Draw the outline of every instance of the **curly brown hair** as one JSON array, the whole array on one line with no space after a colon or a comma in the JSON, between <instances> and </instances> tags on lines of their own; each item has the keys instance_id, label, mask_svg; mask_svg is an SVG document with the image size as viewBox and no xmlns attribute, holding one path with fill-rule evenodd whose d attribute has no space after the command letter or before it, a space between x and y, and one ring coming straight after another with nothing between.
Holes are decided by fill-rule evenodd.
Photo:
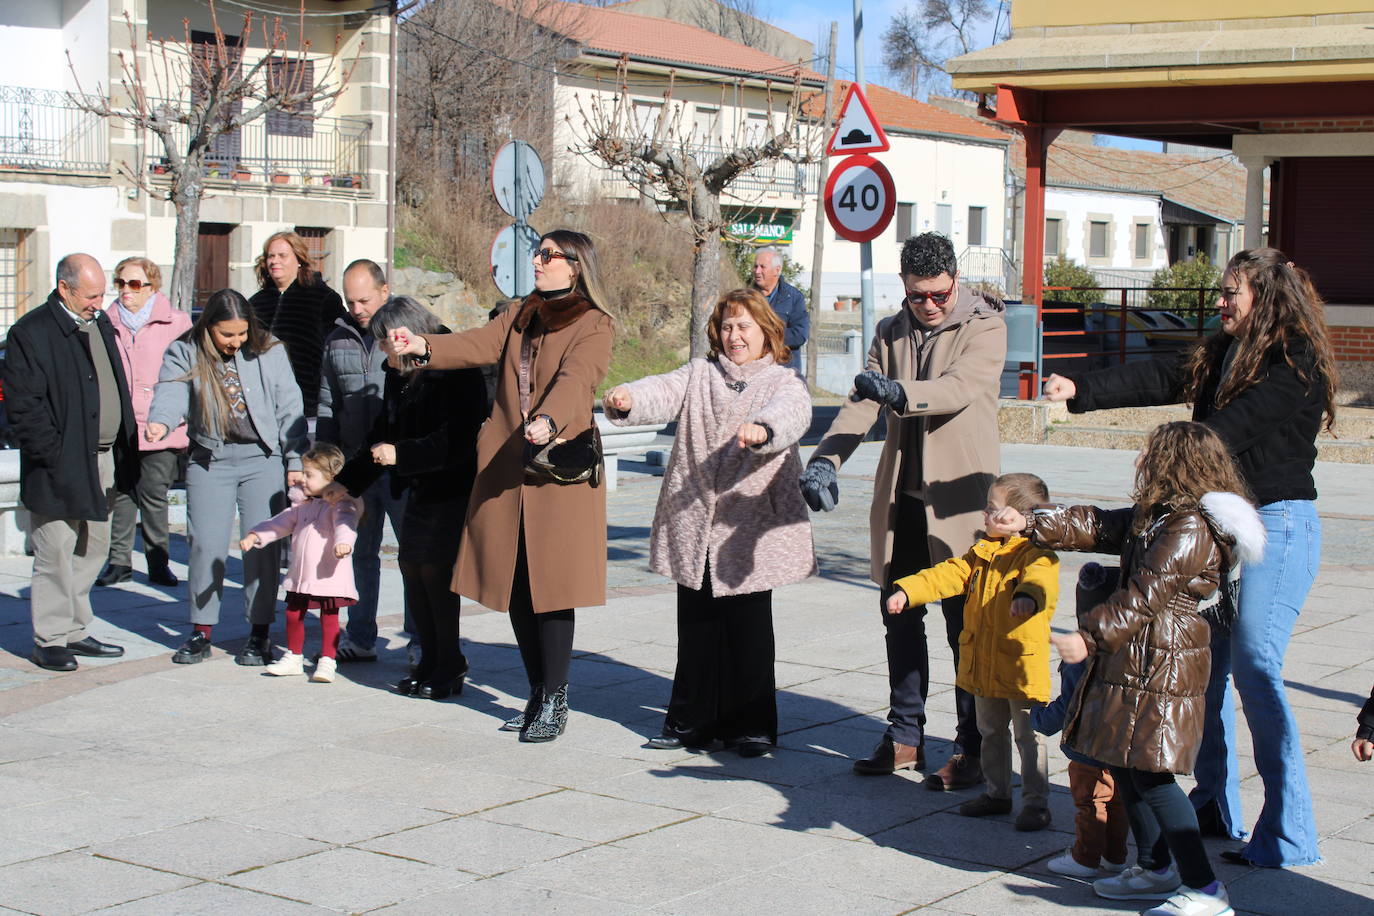
<instances>
[{"instance_id":1,"label":"curly brown hair","mask_svg":"<svg viewBox=\"0 0 1374 916\"><path fill-rule=\"evenodd\" d=\"M1137 506L1132 528L1135 534L1143 532L1162 510L1196 508L1207 492L1231 492L1250 500L1251 496L1226 445L1210 427L1198 422L1178 421L1159 425L1148 436L1136 464L1135 485L1131 497Z\"/></svg>"},{"instance_id":2,"label":"curly brown hair","mask_svg":"<svg viewBox=\"0 0 1374 916\"><path fill-rule=\"evenodd\" d=\"M1282 345L1285 359L1309 389L1320 385L1324 394L1327 431L1333 429L1338 371L1322 309L1323 303L1306 271L1294 265L1283 252L1271 247L1240 251L1228 261L1222 283L1247 284L1253 296L1252 310L1239 329L1238 346L1232 368L1217 392L1216 403L1221 408L1262 380L1267 353L1276 345ZM1185 400L1194 404L1212 367L1219 364L1232 338L1222 330L1198 345L1185 363ZM1312 349L1313 363L1311 372L1294 362L1293 345L1304 343Z\"/></svg>"},{"instance_id":3,"label":"curly brown hair","mask_svg":"<svg viewBox=\"0 0 1374 916\"><path fill-rule=\"evenodd\" d=\"M284 241L290 246L298 262L298 270L296 281L302 286L310 286L314 281L314 266L310 258L309 251L304 239L293 231L285 230L273 234L266 239L263 245L262 252L255 261L255 271L262 288L266 289L273 286L273 281L267 269L266 262L268 250L272 243L279 240Z\"/></svg>"},{"instance_id":4,"label":"curly brown hair","mask_svg":"<svg viewBox=\"0 0 1374 916\"><path fill-rule=\"evenodd\" d=\"M736 309L744 311L758 324L764 335L764 352L771 355L775 363L784 364L790 359L790 350L784 342L785 327L762 293L754 289L740 288L726 293L717 303L707 323L707 334L709 345L708 358L717 359L724 350L719 331L726 317Z\"/></svg>"}]
</instances>

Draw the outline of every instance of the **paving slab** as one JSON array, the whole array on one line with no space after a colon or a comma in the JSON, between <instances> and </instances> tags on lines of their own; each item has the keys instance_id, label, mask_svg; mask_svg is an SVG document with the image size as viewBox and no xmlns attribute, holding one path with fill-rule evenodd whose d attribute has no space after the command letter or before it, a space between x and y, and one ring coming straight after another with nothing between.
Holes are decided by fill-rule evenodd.
<instances>
[{"instance_id":1,"label":"paving slab","mask_svg":"<svg viewBox=\"0 0 1374 916\"><path fill-rule=\"evenodd\" d=\"M579 610L569 731L551 745L527 745L497 727L524 704L527 686L507 617L464 601L462 631L472 670L462 695L440 703L398 696L389 688L407 670L396 569L384 565L378 662L343 666L334 685L314 685L235 666L228 653L245 634L236 557L214 657L199 666L173 666L168 656L186 634L184 591L128 586L96 591L97 636L131 647L125 658L86 664L70 676L41 671L28 663L27 559L0 559L0 913L313 913L710 913L729 912L1000 914L1136 912L1140 906L1097 900L1086 885L1048 874L1044 863L1072 841L1064 756L1050 739L1052 829L1018 834L1007 817L969 820L954 810L975 793L926 790L924 772L866 779L852 773L852 760L869 752L885 728L887 682L876 588L867 582L867 506L878 447L864 444L840 473L840 507L812 519L823 576L779 590L774 603L780 736L778 748L764 758L743 759L733 752L656 751L642 746L661 726L676 661L675 588L646 570L645 549L660 479L627 469L608 504L611 538L608 606ZM1374 483L1369 466L1318 467L1325 541L1323 566L1294 634L1284 673L1302 740L1325 865L1274 872L1221 863L1224 841L1207 841L1240 914L1374 913L1374 771L1349 756L1355 713L1374 679L1374 590L1367 540L1374 517L1355 516ZM1119 506L1129 485L1131 452L1008 445L1004 466L1041 472L1055 495ZM932 769L949 757L954 727L950 649L932 628L926 756ZM1252 818L1263 801L1247 727L1237 735L1243 809ZM1085 555L1068 555L1060 573L1067 588Z\"/></svg>"}]
</instances>

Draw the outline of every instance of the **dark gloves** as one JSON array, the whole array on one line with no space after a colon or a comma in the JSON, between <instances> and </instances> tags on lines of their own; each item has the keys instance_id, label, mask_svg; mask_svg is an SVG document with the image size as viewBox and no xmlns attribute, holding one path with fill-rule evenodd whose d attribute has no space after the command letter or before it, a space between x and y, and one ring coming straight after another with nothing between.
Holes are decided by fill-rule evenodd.
<instances>
[{"instance_id":1,"label":"dark gloves","mask_svg":"<svg viewBox=\"0 0 1374 916\"><path fill-rule=\"evenodd\" d=\"M869 369L857 375L854 380L855 391L850 397L852 401L871 400L900 412L906 408L906 393L900 384L875 370Z\"/></svg>"},{"instance_id":2,"label":"dark gloves","mask_svg":"<svg viewBox=\"0 0 1374 916\"><path fill-rule=\"evenodd\" d=\"M838 487L836 469L830 461L825 459L817 459L810 462L799 479L799 483L802 494L807 503L813 511L832 511L838 503Z\"/></svg>"}]
</instances>

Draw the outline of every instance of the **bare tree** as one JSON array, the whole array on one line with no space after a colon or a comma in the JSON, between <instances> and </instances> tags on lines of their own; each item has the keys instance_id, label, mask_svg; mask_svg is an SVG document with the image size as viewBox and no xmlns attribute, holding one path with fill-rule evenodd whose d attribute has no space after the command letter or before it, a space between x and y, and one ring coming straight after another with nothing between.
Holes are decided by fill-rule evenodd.
<instances>
[{"instance_id":1,"label":"bare tree","mask_svg":"<svg viewBox=\"0 0 1374 916\"><path fill-rule=\"evenodd\" d=\"M759 16L756 0L695 0L686 21L690 24L748 46L772 53L772 44L768 26Z\"/></svg>"},{"instance_id":2,"label":"bare tree","mask_svg":"<svg viewBox=\"0 0 1374 916\"><path fill-rule=\"evenodd\" d=\"M904 7L895 14L882 36L883 64L908 95L916 96L921 87L946 82L948 77L944 67L948 58L969 52L979 46L977 30L979 23L989 20L1002 5L995 0L923 0L918 13L914 7Z\"/></svg>"},{"instance_id":3,"label":"bare tree","mask_svg":"<svg viewBox=\"0 0 1374 916\"><path fill-rule=\"evenodd\" d=\"M891 75L897 80L901 89L909 96L916 97L929 74L940 70L942 62L938 56L937 44L923 18L909 8L903 8L896 13L881 36L883 65Z\"/></svg>"},{"instance_id":4,"label":"bare tree","mask_svg":"<svg viewBox=\"0 0 1374 916\"><path fill-rule=\"evenodd\" d=\"M261 56L250 63L246 56L254 34L255 14L246 11L238 37L227 35L219 26L214 0L207 0L213 27L213 41L193 43L189 19L183 19L183 39L147 39L146 46L140 47L135 26L126 11L125 18L129 35L129 52L118 51L122 73L120 98L97 87L93 98L80 91L69 96L73 104L91 113L152 134L161 145L171 181L167 194L176 212L174 263L168 296L176 307L189 310L194 298L200 203L204 195L207 161L217 152L217 141L272 111L307 118L328 110L344 89L358 58L336 70L339 38L327 66L317 72L309 56L310 42L305 36L305 5L301 2L294 46L280 18L255 17L261 39ZM141 162L122 168L135 183L151 193Z\"/></svg>"},{"instance_id":5,"label":"bare tree","mask_svg":"<svg viewBox=\"0 0 1374 916\"><path fill-rule=\"evenodd\" d=\"M682 210L693 237L691 356L704 356L708 350L705 325L721 286L722 229L729 223L723 216L721 198L733 182L748 170L768 161L781 160L804 162L812 155L809 135L804 141L798 129L802 95L799 70L779 111L774 106L781 91L769 85L766 91L767 122L752 136L737 129L722 151L696 145L691 132L681 130L682 106L673 101L674 81L671 75L658 116L647 122L637 117L627 84L624 61L618 70L618 89L612 97L596 96L584 107L579 97L579 123L568 117L569 123L590 157L615 171L634 187L652 189L661 204Z\"/></svg>"}]
</instances>

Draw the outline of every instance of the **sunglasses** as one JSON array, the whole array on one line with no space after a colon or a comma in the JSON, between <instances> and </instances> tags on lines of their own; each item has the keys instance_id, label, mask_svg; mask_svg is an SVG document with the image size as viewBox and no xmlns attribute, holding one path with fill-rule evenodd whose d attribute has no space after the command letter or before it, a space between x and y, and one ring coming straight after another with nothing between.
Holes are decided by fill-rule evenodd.
<instances>
[{"instance_id":1,"label":"sunglasses","mask_svg":"<svg viewBox=\"0 0 1374 916\"><path fill-rule=\"evenodd\" d=\"M949 288L943 292L926 293L917 291L908 293L905 298L906 302L913 306L923 306L928 299L938 305L943 305L947 303L953 292L957 280L952 280Z\"/></svg>"},{"instance_id":2,"label":"sunglasses","mask_svg":"<svg viewBox=\"0 0 1374 916\"><path fill-rule=\"evenodd\" d=\"M573 262L578 261L578 257L574 255L548 248L542 248L535 252L535 258L539 259L545 266L555 259L562 259Z\"/></svg>"},{"instance_id":3,"label":"sunglasses","mask_svg":"<svg viewBox=\"0 0 1374 916\"><path fill-rule=\"evenodd\" d=\"M151 283L147 281L143 281L135 279L129 280L117 279L113 281L114 288L121 290L126 287L132 291L137 292L145 288L151 288Z\"/></svg>"}]
</instances>

